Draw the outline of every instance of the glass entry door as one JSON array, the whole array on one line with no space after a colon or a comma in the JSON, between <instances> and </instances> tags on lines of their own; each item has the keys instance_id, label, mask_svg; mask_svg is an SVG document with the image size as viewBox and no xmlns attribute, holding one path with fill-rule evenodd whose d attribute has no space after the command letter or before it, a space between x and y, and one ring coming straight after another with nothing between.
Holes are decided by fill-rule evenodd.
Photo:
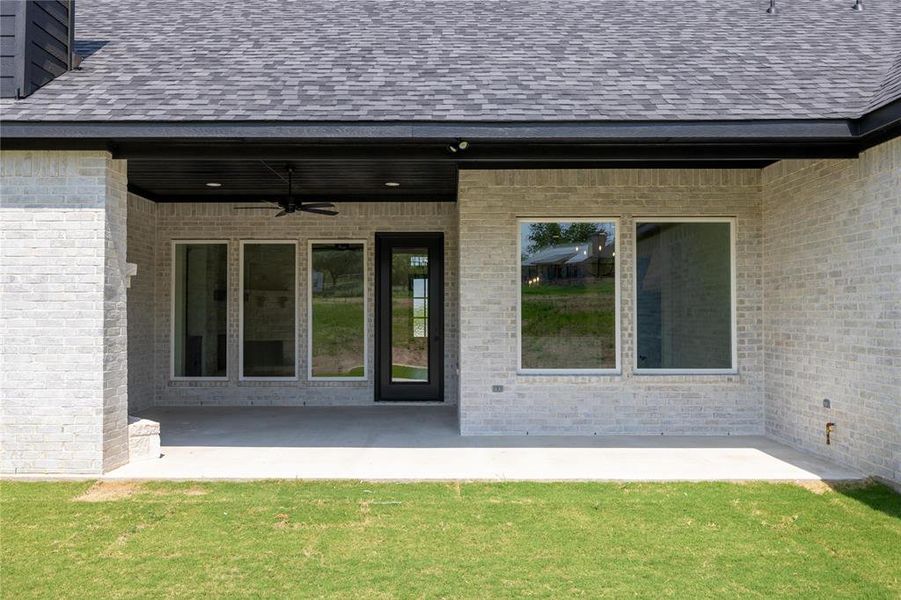
<instances>
[{"instance_id":1,"label":"glass entry door","mask_svg":"<svg viewBox=\"0 0 901 600\"><path fill-rule=\"evenodd\" d=\"M377 284L376 308L377 314L376 401L443 401L443 234L439 233L376 234Z\"/></svg>"}]
</instances>

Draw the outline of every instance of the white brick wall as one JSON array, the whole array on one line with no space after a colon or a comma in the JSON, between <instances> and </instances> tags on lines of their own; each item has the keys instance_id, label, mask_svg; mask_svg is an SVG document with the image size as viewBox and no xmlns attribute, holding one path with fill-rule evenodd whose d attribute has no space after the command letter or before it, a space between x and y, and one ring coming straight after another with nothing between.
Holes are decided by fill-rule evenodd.
<instances>
[{"instance_id":1,"label":"white brick wall","mask_svg":"<svg viewBox=\"0 0 901 600\"><path fill-rule=\"evenodd\" d=\"M763 209L766 401L766 431L772 437L870 473L901 481L901 138L867 150L858 160L783 161L764 170ZM836 422L832 445L825 445L825 423ZM822 399L830 399L832 409L824 409Z\"/></svg>"},{"instance_id":2,"label":"white brick wall","mask_svg":"<svg viewBox=\"0 0 901 600\"><path fill-rule=\"evenodd\" d=\"M133 414L154 405L156 378L154 345L156 261L157 204L129 193L128 198L128 241L127 248L128 262L137 265L136 275L132 277L128 294L128 396L129 412Z\"/></svg>"},{"instance_id":3,"label":"white brick wall","mask_svg":"<svg viewBox=\"0 0 901 600\"><path fill-rule=\"evenodd\" d=\"M0 214L0 332L2 339L0 374L0 470L4 473L75 473L96 474L122 463L127 457L127 439L125 435L125 319L123 285L125 166L102 152L5 152L0 153L0 173L3 187Z\"/></svg>"},{"instance_id":4,"label":"white brick wall","mask_svg":"<svg viewBox=\"0 0 901 600\"><path fill-rule=\"evenodd\" d=\"M232 204L157 204L157 229L155 261L155 337L154 396L156 405L364 405L373 403L374 315L374 240L376 232L403 232L440 231L445 233L445 400L455 404L457 395L457 246L457 217L455 204L425 202L421 203L340 203L340 216L329 217L305 213L275 219L271 210L235 211ZM308 241L317 239L361 239L367 242L366 266L370 289L366 317L369 382L312 382L307 380L307 339L308 323L306 287L308 280ZM298 265L299 303L297 332L299 343L298 382L238 381L239 240L297 240L299 256ZM171 242L178 239L229 240L229 265L228 382L170 382Z\"/></svg>"},{"instance_id":5,"label":"white brick wall","mask_svg":"<svg viewBox=\"0 0 901 600\"><path fill-rule=\"evenodd\" d=\"M139 267L125 306L126 164L102 152L3 152L0 215L0 455L2 473L99 473L126 460L126 391L133 411L153 405L371 404L372 383L306 382L307 240L327 238L366 239L371 289L375 231L444 231L446 238L446 393L448 401L460 400L462 433L675 434L765 433L870 473L901 480L901 142L896 140L866 152L860 160L786 161L763 170L590 170L461 172L459 203L341 204L341 217L301 216L274 220L268 211L236 213L230 205L152 203L128 196L127 255ZM616 376L521 376L516 374L517 217L619 217L623 374ZM633 373L633 235L636 216L736 216L738 357L739 374L711 376L644 376ZM293 239L299 242L299 382L237 382L239 239ZM171 247L172 239L229 239L229 382L169 382ZM371 374L374 328L371 293L366 330ZM833 445L824 446L825 421L837 422ZM489 391L494 383L506 386L501 394Z\"/></svg>"},{"instance_id":6,"label":"white brick wall","mask_svg":"<svg viewBox=\"0 0 901 600\"><path fill-rule=\"evenodd\" d=\"M762 300L761 281L760 172L755 170L660 170L461 171L459 192L461 384L460 412L461 428L464 434L595 434L758 434L763 432ZM737 280L738 375L698 376L637 375L633 373L633 254L634 218L657 216L736 216ZM622 305L622 376L551 376L517 375L517 257L518 217L620 217L620 262ZM493 384L504 385L503 393L490 392Z\"/></svg>"}]
</instances>

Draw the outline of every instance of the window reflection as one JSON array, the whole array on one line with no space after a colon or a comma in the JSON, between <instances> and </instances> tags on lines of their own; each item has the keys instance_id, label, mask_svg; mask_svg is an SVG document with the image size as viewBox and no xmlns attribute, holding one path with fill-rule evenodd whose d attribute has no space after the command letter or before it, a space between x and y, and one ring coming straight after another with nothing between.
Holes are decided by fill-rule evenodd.
<instances>
[{"instance_id":1,"label":"window reflection","mask_svg":"<svg viewBox=\"0 0 901 600\"><path fill-rule=\"evenodd\" d=\"M728 369L732 367L731 315L731 224L727 222L643 222L636 225L637 367L653 369Z\"/></svg>"},{"instance_id":2,"label":"window reflection","mask_svg":"<svg viewBox=\"0 0 901 600\"><path fill-rule=\"evenodd\" d=\"M365 351L364 248L362 244L349 244L312 244L311 256L311 373L313 377L340 378L365 376Z\"/></svg>"},{"instance_id":3,"label":"window reflection","mask_svg":"<svg viewBox=\"0 0 901 600\"><path fill-rule=\"evenodd\" d=\"M424 248L402 249L392 249L391 274L392 300L392 326L391 335L392 357L392 382L412 381L419 382L428 381L429 319L429 301L428 290L429 284L428 267L429 263L428 250Z\"/></svg>"},{"instance_id":4,"label":"window reflection","mask_svg":"<svg viewBox=\"0 0 901 600\"><path fill-rule=\"evenodd\" d=\"M180 243L174 247L174 261L173 362L175 377L226 377L227 359L227 245L222 243L192 244Z\"/></svg>"},{"instance_id":5,"label":"window reflection","mask_svg":"<svg viewBox=\"0 0 901 600\"><path fill-rule=\"evenodd\" d=\"M610 222L561 222L522 222L520 228L521 258L521 325L521 368L526 369L616 369L616 299L615 224Z\"/></svg>"},{"instance_id":6,"label":"window reflection","mask_svg":"<svg viewBox=\"0 0 901 600\"><path fill-rule=\"evenodd\" d=\"M243 375L247 377L295 377L296 352L295 337L296 333L295 310L296 295L295 278L296 245L283 243L247 243L243 249Z\"/></svg>"}]
</instances>

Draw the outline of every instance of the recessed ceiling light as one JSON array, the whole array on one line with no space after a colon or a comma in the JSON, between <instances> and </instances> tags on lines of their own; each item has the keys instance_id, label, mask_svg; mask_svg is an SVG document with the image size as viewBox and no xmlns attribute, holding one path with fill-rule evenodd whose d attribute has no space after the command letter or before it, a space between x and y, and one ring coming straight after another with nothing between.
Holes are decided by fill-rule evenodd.
<instances>
[{"instance_id":1,"label":"recessed ceiling light","mask_svg":"<svg viewBox=\"0 0 901 600\"><path fill-rule=\"evenodd\" d=\"M218 182L207 182L205 185L208 187L217 188L222 186L222 184Z\"/></svg>"},{"instance_id":2,"label":"recessed ceiling light","mask_svg":"<svg viewBox=\"0 0 901 600\"><path fill-rule=\"evenodd\" d=\"M397 182L389 181L390 182L385 182L385 186L390 187L399 187L401 183Z\"/></svg>"}]
</instances>

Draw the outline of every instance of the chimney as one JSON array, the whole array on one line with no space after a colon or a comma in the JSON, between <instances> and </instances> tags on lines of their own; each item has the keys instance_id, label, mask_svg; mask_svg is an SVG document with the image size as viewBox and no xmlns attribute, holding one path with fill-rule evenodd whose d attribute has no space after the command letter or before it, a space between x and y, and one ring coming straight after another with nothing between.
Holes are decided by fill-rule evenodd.
<instances>
[{"instance_id":1,"label":"chimney","mask_svg":"<svg viewBox=\"0 0 901 600\"><path fill-rule=\"evenodd\" d=\"M29 95L53 79L74 67L74 0L0 0L0 98L22 98Z\"/></svg>"}]
</instances>

